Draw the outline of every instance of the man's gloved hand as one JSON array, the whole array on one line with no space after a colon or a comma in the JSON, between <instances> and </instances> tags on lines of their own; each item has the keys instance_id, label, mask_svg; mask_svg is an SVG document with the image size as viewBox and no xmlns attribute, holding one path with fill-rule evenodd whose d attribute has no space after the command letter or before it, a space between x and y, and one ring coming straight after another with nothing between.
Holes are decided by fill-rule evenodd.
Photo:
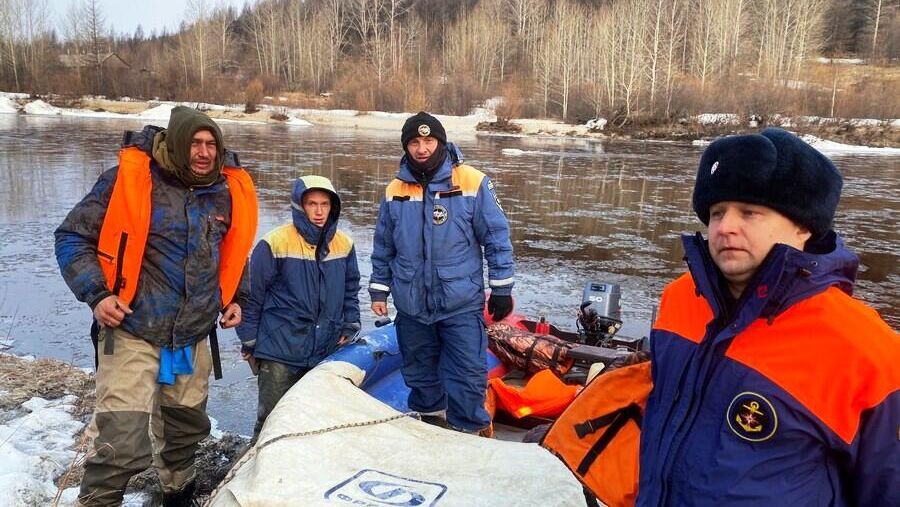
<instances>
[{"instance_id":1,"label":"man's gloved hand","mask_svg":"<svg viewBox=\"0 0 900 507\"><path fill-rule=\"evenodd\" d=\"M511 313L513 309L513 298L509 295L497 295L492 293L489 298L488 303L488 312L496 323L500 321Z\"/></svg>"}]
</instances>

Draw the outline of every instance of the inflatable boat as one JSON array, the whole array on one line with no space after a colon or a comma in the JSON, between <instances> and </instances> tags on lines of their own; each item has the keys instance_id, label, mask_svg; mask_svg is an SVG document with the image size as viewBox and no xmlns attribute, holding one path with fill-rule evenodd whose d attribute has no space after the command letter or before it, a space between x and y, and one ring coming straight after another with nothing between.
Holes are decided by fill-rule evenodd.
<instances>
[{"instance_id":1,"label":"inflatable boat","mask_svg":"<svg viewBox=\"0 0 900 507\"><path fill-rule=\"evenodd\" d=\"M283 397L268 418L256 444L241 457L209 499L210 507L376 505L449 507L535 505L550 507L584 505L582 485L558 458L537 445L479 437L440 428L411 417L407 404L408 390L400 374L401 359L394 324L383 323L336 352L299 380ZM582 342L568 348L568 354L584 346L585 365L602 356L609 360L627 352L607 347L609 340L590 345ZM515 314L503 320L510 328L545 336L563 332ZM509 370L492 351L488 351L489 382L501 381ZM578 360L573 356L570 371Z\"/></svg>"},{"instance_id":2,"label":"inflatable boat","mask_svg":"<svg viewBox=\"0 0 900 507\"><path fill-rule=\"evenodd\" d=\"M485 310L485 321L489 328L491 347L487 352L489 391L486 403L488 411L498 422L525 428L548 422L564 410L587 380L592 364L605 365L642 347L644 341L617 335L621 325L617 285L589 282L585 287L576 331L566 331L541 319L535 320L518 313L511 314L498 323ZM330 356L325 361L343 361L357 366L366 374L359 388L400 412L409 412L407 401L410 391L403 379L400 369L402 362L394 324L385 318L373 328ZM545 366L514 371L509 356L519 353L524 364L535 352L536 346L551 340L550 347L557 361L561 352L568 360L563 368L544 372ZM502 334L497 324L505 324L508 328L520 331L519 335L529 341L517 351L498 348L496 336ZM491 348L503 353L504 363Z\"/></svg>"}]
</instances>

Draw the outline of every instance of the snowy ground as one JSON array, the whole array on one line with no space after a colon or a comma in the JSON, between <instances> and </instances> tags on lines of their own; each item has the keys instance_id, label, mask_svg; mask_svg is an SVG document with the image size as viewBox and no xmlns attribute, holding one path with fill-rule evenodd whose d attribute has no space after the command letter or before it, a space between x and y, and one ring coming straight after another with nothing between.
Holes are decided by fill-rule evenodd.
<instances>
[{"instance_id":1,"label":"snowy ground","mask_svg":"<svg viewBox=\"0 0 900 507\"><path fill-rule=\"evenodd\" d=\"M21 357L0 353L0 505L7 507L46 505L70 506L75 504L84 456L82 435L93 405L93 382L91 373L55 360ZM214 485L224 474L233 456L239 452L244 442L241 438L231 435L225 437L211 417L212 432L201 451L198 467ZM126 496L123 505L137 507L151 499L153 479L132 482L132 490Z\"/></svg>"},{"instance_id":2,"label":"snowy ground","mask_svg":"<svg viewBox=\"0 0 900 507\"><path fill-rule=\"evenodd\" d=\"M125 97L117 101L109 101L99 97L85 97L83 102L97 105L93 108L61 108L53 106L40 99L31 100L27 94L0 92L0 114L21 113L29 115L136 119L167 122L172 108L178 105L186 105L204 110L217 121L226 122L275 123L296 126L326 125L335 127L399 131L410 113L368 112L342 109L325 110L293 108L283 106L259 105L260 111L252 114L243 113L244 106L239 104L226 105L190 102L152 101L146 103ZM579 126L553 120L537 119L515 119L510 122L519 128L521 136L557 136L600 137L608 121L599 117ZM502 99L495 97L465 116L437 115L449 134L474 134L479 123L498 121L494 111ZM802 125L819 126L845 124L857 127L884 127L890 129L900 129L900 119L885 120L828 118L807 116L792 118L775 115L771 120L776 124L786 128ZM858 147L818 139L816 147L828 153L898 154L895 149ZM722 126L741 127L745 119L732 113L703 113L688 120L703 126ZM694 141L698 145L703 145L705 141Z\"/></svg>"},{"instance_id":3,"label":"snowy ground","mask_svg":"<svg viewBox=\"0 0 900 507\"><path fill-rule=\"evenodd\" d=\"M900 155L900 148L876 147L850 145L821 139L812 135L801 135L801 139L819 151L827 155L839 155L843 154L864 155L890 155L895 156ZM691 143L695 146L706 146L712 142L708 140L696 140Z\"/></svg>"}]
</instances>

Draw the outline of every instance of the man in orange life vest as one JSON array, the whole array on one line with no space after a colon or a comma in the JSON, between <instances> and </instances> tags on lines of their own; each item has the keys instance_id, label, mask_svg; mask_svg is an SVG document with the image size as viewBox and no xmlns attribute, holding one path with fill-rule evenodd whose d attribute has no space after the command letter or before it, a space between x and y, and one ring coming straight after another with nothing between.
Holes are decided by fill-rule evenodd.
<instances>
[{"instance_id":1,"label":"man in orange life vest","mask_svg":"<svg viewBox=\"0 0 900 507\"><path fill-rule=\"evenodd\" d=\"M56 256L65 280L77 298L91 306L95 321L92 333L97 339L96 409L86 433L91 440L79 497L79 505L120 505L128 479L151 465L151 428L165 505L188 505L195 489L194 455L200 441L208 435L211 427L206 412L211 356L207 339L221 311L221 327L234 327L242 321L239 300L246 296L244 268L256 232L257 206L252 180L238 164L236 155L225 150L219 126L203 113L180 105L172 110L167 130L147 125L141 132L126 133L118 165L102 174L90 192L70 212L56 232Z\"/></svg>"},{"instance_id":2,"label":"man in orange life vest","mask_svg":"<svg viewBox=\"0 0 900 507\"><path fill-rule=\"evenodd\" d=\"M699 234L682 238L689 272L666 287L651 335L652 389L642 418L638 505L752 506L769 505L896 505L900 500L900 338L872 309L851 296L859 260L831 229L842 186L842 177L829 159L787 131L771 128L758 134L727 137L713 142L701 156L693 197L693 210L708 228L707 239Z\"/></svg>"}]
</instances>

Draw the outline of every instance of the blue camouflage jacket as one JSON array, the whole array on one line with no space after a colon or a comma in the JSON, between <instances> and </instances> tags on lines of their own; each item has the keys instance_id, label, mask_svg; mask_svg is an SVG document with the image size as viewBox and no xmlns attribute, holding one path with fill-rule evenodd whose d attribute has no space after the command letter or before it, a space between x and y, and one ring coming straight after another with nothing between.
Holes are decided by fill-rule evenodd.
<instances>
[{"instance_id":1,"label":"blue camouflage jacket","mask_svg":"<svg viewBox=\"0 0 900 507\"><path fill-rule=\"evenodd\" d=\"M157 346L180 347L193 344L207 337L216 322L221 306L218 272L220 247L231 223L231 198L224 176L210 186L189 188L162 168L151 157L150 170L152 179L150 227L136 294L130 306L134 313L122 320L121 328ZM118 165L102 173L90 192L73 208L55 232L55 254L64 279L79 301L87 303L92 307L109 294L101 269L96 259L99 237L118 172ZM148 126L139 132L127 133L125 146L137 146L149 154L159 127ZM236 299L243 306L246 293L246 269ZM226 166L239 166L236 154L225 150Z\"/></svg>"},{"instance_id":2,"label":"blue camouflage jacket","mask_svg":"<svg viewBox=\"0 0 900 507\"><path fill-rule=\"evenodd\" d=\"M493 189L493 184L485 174L462 163L462 155L454 144L448 142L446 158L424 190L409 168L406 155L402 158L397 176L388 186L380 206L375 232L372 259L373 270L368 289L373 301L383 301L392 293L396 310L427 325L464 312L479 311L484 307L484 285L483 258L487 259L490 287L497 295L510 295L513 286L514 268L509 225Z\"/></svg>"},{"instance_id":3,"label":"blue camouflage jacket","mask_svg":"<svg viewBox=\"0 0 900 507\"><path fill-rule=\"evenodd\" d=\"M705 241L700 236L683 238L690 272L668 286L661 300L659 316L651 333L652 389L642 421L638 506L751 506L770 505L803 506L898 505L900 498L900 370L900 337L870 308L850 296L858 262L833 233L812 253L777 244L734 305L727 303Z\"/></svg>"},{"instance_id":4,"label":"blue camouflage jacket","mask_svg":"<svg viewBox=\"0 0 900 507\"><path fill-rule=\"evenodd\" d=\"M258 358L273 360L299 368L311 368L336 350L341 336L354 336L361 329L358 296L360 278L354 244L350 236L337 228L341 204L329 181L319 176L304 176L295 182L292 197L292 222L276 228L263 237L252 253L250 264L250 295L243 307L242 323L236 329L241 342L254 349L252 354ZM332 195L332 205L328 220L323 228L316 227L303 212L302 194L311 189L324 190Z\"/></svg>"}]
</instances>

